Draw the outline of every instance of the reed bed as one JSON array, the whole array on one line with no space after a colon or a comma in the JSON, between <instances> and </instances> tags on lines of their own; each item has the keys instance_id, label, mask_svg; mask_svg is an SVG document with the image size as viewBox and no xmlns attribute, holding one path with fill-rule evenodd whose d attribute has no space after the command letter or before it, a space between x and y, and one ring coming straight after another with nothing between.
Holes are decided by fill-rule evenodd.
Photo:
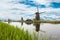
<instances>
[{"instance_id":1,"label":"reed bed","mask_svg":"<svg viewBox=\"0 0 60 40\"><path fill-rule=\"evenodd\" d=\"M0 40L38 40L36 35L34 34L28 34L30 33L26 30L25 32L24 29L21 29L17 27L15 27L11 25L4 23L0 22ZM33 36L34 36L34 37L33 38Z\"/></svg>"},{"instance_id":2,"label":"reed bed","mask_svg":"<svg viewBox=\"0 0 60 40\"><path fill-rule=\"evenodd\" d=\"M38 40L38 38L37 35L35 33L30 34L28 31L28 30L24 31L25 30L17 27L13 26L6 23L0 22L0 40ZM42 38L42 40L48 40L46 37ZM50 39L49 40L50 40Z\"/></svg>"}]
</instances>

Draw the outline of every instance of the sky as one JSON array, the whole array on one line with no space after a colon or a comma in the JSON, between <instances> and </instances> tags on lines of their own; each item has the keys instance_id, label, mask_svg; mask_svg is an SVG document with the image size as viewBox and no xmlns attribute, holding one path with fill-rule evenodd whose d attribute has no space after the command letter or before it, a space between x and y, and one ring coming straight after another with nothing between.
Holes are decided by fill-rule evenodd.
<instances>
[{"instance_id":1,"label":"sky","mask_svg":"<svg viewBox=\"0 0 60 40\"><path fill-rule=\"evenodd\" d=\"M41 14L40 15L41 19L46 20L60 20L60 0L0 0L0 19L9 19L16 20L20 20L22 16L25 20L28 19L34 19L35 18L35 14L37 11L37 6L38 4L39 12L45 12Z\"/></svg>"}]
</instances>

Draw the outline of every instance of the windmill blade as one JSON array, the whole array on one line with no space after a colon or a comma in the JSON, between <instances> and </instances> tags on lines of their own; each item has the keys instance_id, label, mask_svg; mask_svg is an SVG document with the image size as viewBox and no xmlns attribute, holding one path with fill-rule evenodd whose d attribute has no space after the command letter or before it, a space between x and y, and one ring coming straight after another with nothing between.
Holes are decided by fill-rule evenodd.
<instances>
[{"instance_id":1,"label":"windmill blade","mask_svg":"<svg viewBox=\"0 0 60 40\"><path fill-rule=\"evenodd\" d=\"M44 12L40 12L39 14L46 13Z\"/></svg>"},{"instance_id":2,"label":"windmill blade","mask_svg":"<svg viewBox=\"0 0 60 40\"><path fill-rule=\"evenodd\" d=\"M41 32L46 33L46 31L40 30Z\"/></svg>"},{"instance_id":3,"label":"windmill blade","mask_svg":"<svg viewBox=\"0 0 60 40\"><path fill-rule=\"evenodd\" d=\"M40 12L39 14L46 13L44 12ZM31 16L35 15L35 13L33 14L31 14Z\"/></svg>"}]
</instances>

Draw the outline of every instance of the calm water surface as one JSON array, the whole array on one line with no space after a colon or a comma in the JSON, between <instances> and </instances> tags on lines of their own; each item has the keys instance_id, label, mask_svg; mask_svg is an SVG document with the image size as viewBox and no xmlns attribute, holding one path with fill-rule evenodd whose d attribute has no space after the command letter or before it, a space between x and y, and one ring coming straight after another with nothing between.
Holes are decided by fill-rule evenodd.
<instances>
[{"instance_id":1,"label":"calm water surface","mask_svg":"<svg viewBox=\"0 0 60 40\"><path fill-rule=\"evenodd\" d=\"M60 38L60 24L53 24L45 23L41 23L40 26L40 30L41 30L43 31L39 31L39 33L45 36L47 36L47 37L52 35L53 40L59 40ZM35 32L37 32L35 30L35 26L33 24L29 25L28 25L24 23L22 27L21 24L22 23L16 22L11 22L10 25L18 26L20 28L24 28L24 30L28 30L30 33ZM44 31L46 32L41 32ZM7 22L6 21L6 23L7 23ZM41 35L40 34L40 36L41 36Z\"/></svg>"}]
</instances>

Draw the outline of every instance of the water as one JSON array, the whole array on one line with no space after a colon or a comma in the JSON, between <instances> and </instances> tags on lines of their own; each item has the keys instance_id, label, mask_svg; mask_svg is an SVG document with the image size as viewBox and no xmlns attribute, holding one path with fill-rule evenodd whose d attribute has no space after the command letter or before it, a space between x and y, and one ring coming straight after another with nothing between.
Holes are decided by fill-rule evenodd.
<instances>
[{"instance_id":1,"label":"water","mask_svg":"<svg viewBox=\"0 0 60 40\"><path fill-rule=\"evenodd\" d=\"M60 38L60 24L53 24L45 23L41 23L40 26L40 30L43 30L38 32L47 37L48 37L52 35L53 40L59 40ZM21 26L21 23L17 22L11 22L10 25L18 26L20 28L24 28L24 30L28 30L30 33L35 32L37 32L35 30L35 26L33 24L29 25L28 25L24 23L23 22L23 26ZM40 34L39 38L41 36ZM7 23L7 22L6 21L6 23ZM43 31L44 31L44 32L43 33Z\"/></svg>"}]
</instances>

